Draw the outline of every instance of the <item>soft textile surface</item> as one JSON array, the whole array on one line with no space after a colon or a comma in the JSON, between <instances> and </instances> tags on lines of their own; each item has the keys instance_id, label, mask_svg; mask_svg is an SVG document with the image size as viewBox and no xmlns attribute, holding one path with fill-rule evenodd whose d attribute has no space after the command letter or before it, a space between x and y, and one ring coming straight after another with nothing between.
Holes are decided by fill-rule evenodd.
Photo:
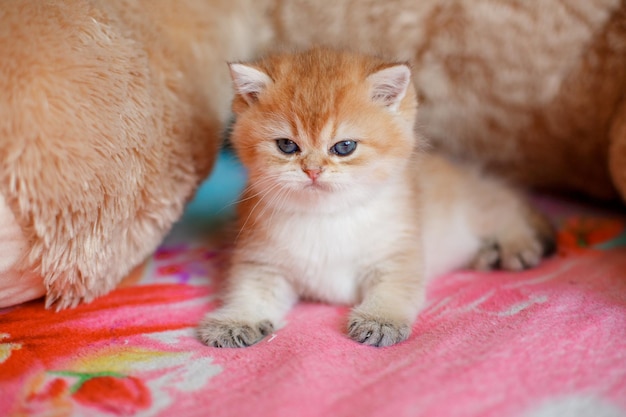
<instances>
[{"instance_id":1,"label":"soft textile surface","mask_svg":"<svg viewBox=\"0 0 626 417\"><path fill-rule=\"evenodd\" d=\"M87 305L59 313L44 310L41 300L0 312L0 416L99 416L122 415L159 416L529 416L626 416L626 217L604 210L583 208L568 202L540 199L537 203L552 213L559 226L559 253L534 270L521 273L487 273L457 272L433 281L428 288L427 302L408 341L385 349L361 346L343 336L348 308L303 302L288 316L287 324L261 343L246 349L220 349L204 347L194 336L194 326L205 312L215 306L221 268L229 249L218 228L232 215L232 206L225 208L240 190L244 174L232 159L223 156L213 179L201 189L198 197L161 248L126 280L123 287Z\"/></svg>"}]
</instances>

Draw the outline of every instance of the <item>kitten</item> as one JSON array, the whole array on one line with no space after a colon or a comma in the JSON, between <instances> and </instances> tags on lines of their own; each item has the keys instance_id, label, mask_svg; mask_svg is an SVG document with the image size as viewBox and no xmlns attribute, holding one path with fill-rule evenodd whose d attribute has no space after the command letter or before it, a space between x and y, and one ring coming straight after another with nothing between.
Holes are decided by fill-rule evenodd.
<instances>
[{"instance_id":1,"label":"kitten","mask_svg":"<svg viewBox=\"0 0 626 417\"><path fill-rule=\"evenodd\" d=\"M249 173L249 183L238 208L241 230L237 240L228 279L229 288L222 307L208 314L199 326L199 336L205 344L217 347L240 347L252 345L272 332L299 298L354 305L346 330L351 339L372 346L387 346L406 340L424 299L426 279L470 264L485 270L496 266L515 271L536 265L554 238L549 223L529 206L519 194L496 181L424 152L421 139L413 132L418 108L409 67L364 55L318 48L301 53L273 55L252 64L231 64L230 69L237 94L232 106L236 117L231 142Z\"/></svg>"}]
</instances>

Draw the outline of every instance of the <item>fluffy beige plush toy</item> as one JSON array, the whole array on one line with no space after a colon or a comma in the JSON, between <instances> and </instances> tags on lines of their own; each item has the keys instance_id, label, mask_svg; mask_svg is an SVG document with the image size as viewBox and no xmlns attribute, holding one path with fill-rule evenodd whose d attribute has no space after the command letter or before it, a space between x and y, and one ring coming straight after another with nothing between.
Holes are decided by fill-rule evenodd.
<instances>
[{"instance_id":1,"label":"fluffy beige plush toy","mask_svg":"<svg viewBox=\"0 0 626 417\"><path fill-rule=\"evenodd\" d=\"M248 57L264 38L257 18L242 1L158 0L62 1L0 0L0 308L47 294L47 305L63 309L110 291L130 270L152 252L182 212L183 207L214 162L224 120L228 117L230 91L226 60Z\"/></svg>"},{"instance_id":2,"label":"fluffy beige plush toy","mask_svg":"<svg viewBox=\"0 0 626 417\"><path fill-rule=\"evenodd\" d=\"M226 61L246 60L269 47L307 47L317 43L377 52L412 63L420 96L420 129L439 150L458 158L469 159L525 185L578 192L606 199L626 194L626 0L549 0L521 2L512 0L335 0L328 2L309 0L0 0L0 308L47 294L47 304L63 308L108 292L157 246L212 165L231 98Z\"/></svg>"}]
</instances>

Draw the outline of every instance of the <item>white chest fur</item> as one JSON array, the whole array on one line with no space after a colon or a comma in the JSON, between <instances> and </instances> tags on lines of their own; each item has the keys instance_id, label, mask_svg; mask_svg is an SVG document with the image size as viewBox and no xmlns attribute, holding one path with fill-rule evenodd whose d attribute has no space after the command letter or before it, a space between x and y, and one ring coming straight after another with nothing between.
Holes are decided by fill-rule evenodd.
<instances>
[{"instance_id":1,"label":"white chest fur","mask_svg":"<svg viewBox=\"0 0 626 417\"><path fill-rule=\"evenodd\" d=\"M294 214L274 215L270 235L271 259L281 267L302 297L343 304L354 304L360 297L360 285L367 270L375 267L376 263L385 258L394 247L394 241L401 230L398 222L389 219L398 219L396 206L391 199L379 199L331 214Z\"/></svg>"}]
</instances>

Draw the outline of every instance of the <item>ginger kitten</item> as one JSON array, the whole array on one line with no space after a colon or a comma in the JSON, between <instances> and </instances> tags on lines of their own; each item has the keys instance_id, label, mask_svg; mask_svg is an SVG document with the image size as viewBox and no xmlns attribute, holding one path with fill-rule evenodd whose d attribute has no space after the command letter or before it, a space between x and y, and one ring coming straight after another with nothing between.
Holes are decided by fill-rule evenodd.
<instances>
[{"instance_id":1,"label":"ginger kitten","mask_svg":"<svg viewBox=\"0 0 626 417\"><path fill-rule=\"evenodd\" d=\"M231 142L249 173L249 182L238 208L241 230L236 242L223 306L207 314L199 327L199 336L205 344L217 347L242 347L252 345L276 329L290 308L301 298L354 305L346 327L350 339L372 346L387 346L406 340L424 299L426 279L468 265L486 269L498 266L515 271L536 265L554 239L549 223L531 208L519 194L496 181L422 151L422 141L414 132L417 104L409 67L363 55L318 48L301 53L273 55L254 63L229 65L237 94L232 105L236 116Z\"/></svg>"}]
</instances>

